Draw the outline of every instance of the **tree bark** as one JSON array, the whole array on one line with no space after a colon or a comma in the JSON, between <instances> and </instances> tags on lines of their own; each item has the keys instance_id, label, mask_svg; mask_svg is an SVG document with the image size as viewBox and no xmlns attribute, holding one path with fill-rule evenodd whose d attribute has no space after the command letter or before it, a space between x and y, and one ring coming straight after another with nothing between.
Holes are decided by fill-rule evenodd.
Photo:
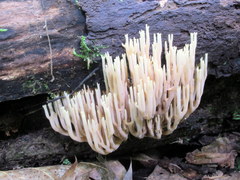
<instances>
[{"instance_id":1,"label":"tree bark","mask_svg":"<svg viewBox=\"0 0 240 180\"><path fill-rule=\"evenodd\" d=\"M238 18L240 14L240 2L236 0L231 0L227 1L223 0L195 0L191 1L183 0L167 0L162 7L160 5L161 1L157 0L148 0L142 1L134 0L114 1L116 0L100 1L92 1L84 0L80 2L82 8L86 13L86 22L88 33L88 37L90 40L94 39L98 40L98 43L109 46L108 50L110 54L119 55L124 50L121 46L122 42L124 42L124 35L128 33L130 37L138 37L139 30L144 29L147 23L150 27L150 33L162 33L163 39L166 40L168 34L174 34L174 43L177 47L181 47L189 41L190 32L198 32L197 60L206 53L209 53L209 73L217 77L229 76L240 72L240 62L239 58L240 44L240 33L239 29L240 25L240 19Z\"/></svg>"},{"instance_id":2,"label":"tree bark","mask_svg":"<svg viewBox=\"0 0 240 180\"><path fill-rule=\"evenodd\" d=\"M63 159L67 158L74 160L75 155L79 161L90 160L96 159L97 153L93 151L87 143L81 143L73 141L70 137L67 137L55 132L49 127L37 131L33 131L27 134L20 135L16 138L0 141L0 169L3 170L12 169L22 167L44 166L47 165L60 164ZM106 156L107 158L120 159L125 156L132 156L135 154L143 152L148 152L152 149L156 148L164 155L170 150L181 147L181 146L191 148L192 146L199 147L206 136L208 136L213 139L221 133L238 131L240 126L240 122L232 120L226 121L213 114L209 108L200 108L185 121L170 135L164 136L159 140L148 138L140 139L130 136L127 141L123 143L116 151ZM185 153L180 150L176 150L174 157L179 153Z\"/></svg>"},{"instance_id":3,"label":"tree bark","mask_svg":"<svg viewBox=\"0 0 240 180\"><path fill-rule=\"evenodd\" d=\"M78 2L59 0L60 1L38 0L32 0L28 1L1 1L0 6L1 10L0 15L1 28L9 29L5 32L0 32L0 87L0 102L8 100L15 99L35 94L48 93L52 91L65 90L73 90L87 74L86 65L80 60L72 55L72 50L79 47L79 36L87 32L88 42L94 41L96 45L101 45L109 47L103 51L108 51L113 55L120 55L123 51L121 45L124 40L124 35L128 33L130 37L138 36L138 31L145 28L145 23L150 26L151 33L162 32L165 40L169 33L174 34L174 44L180 47L189 41L189 36L190 32L198 32L198 47L197 52L198 58L208 51L209 55L209 73L217 77L225 76L229 76L240 72L240 63L239 56L240 45L239 41L240 37L240 19L238 17L240 13L240 3L236 0L207 0L189 1L169 0L160 6L159 1L148 1L126 0L121 1L111 0L104 1L82 0ZM50 68L51 60L53 64L53 74L56 80L51 82L52 77ZM48 38L50 38L52 53L50 51ZM85 19L84 12L86 16L86 24Z\"/></svg>"},{"instance_id":4,"label":"tree bark","mask_svg":"<svg viewBox=\"0 0 240 180\"><path fill-rule=\"evenodd\" d=\"M0 170L16 168L18 166L39 166L55 164L59 164L62 158L71 158L77 156L79 160L92 159L96 157L97 153L91 150L90 146L86 143L81 143L75 142L68 137L59 134L55 132L50 128L45 128L40 130L29 133L26 135L21 135L16 138L8 140L0 141ZM199 135L200 132L202 132L201 128L207 125L206 121L199 123L200 119L192 117L184 123L170 136L164 136L161 140L157 140L146 138L140 140L133 137L129 137L129 140L121 145L121 147L115 152L109 155L111 157L129 154L129 149L131 153L142 151L156 147L162 145L172 143L181 139L185 142L185 138L193 137ZM203 116L208 116L206 112L207 111L199 110L195 115L199 113ZM205 128L204 133L210 132L214 129L210 128ZM215 131L219 132L221 128L221 125L214 130ZM192 126L193 123L197 126Z\"/></svg>"},{"instance_id":5,"label":"tree bark","mask_svg":"<svg viewBox=\"0 0 240 180\"><path fill-rule=\"evenodd\" d=\"M79 62L79 58L74 58L72 52L74 47L79 48L79 36L86 34L85 27L85 17L83 13L76 4L70 1L60 0L56 1L44 0L35 0L25 1L15 0L13 1L0 1L0 28L5 30L5 32L0 32L0 102L24 97L58 90L62 88L69 89L74 88L73 83L76 84L87 75L87 70L81 70L85 67ZM53 74L51 74L51 62L52 66ZM51 82L54 75L55 81Z\"/></svg>"}]
</instances>

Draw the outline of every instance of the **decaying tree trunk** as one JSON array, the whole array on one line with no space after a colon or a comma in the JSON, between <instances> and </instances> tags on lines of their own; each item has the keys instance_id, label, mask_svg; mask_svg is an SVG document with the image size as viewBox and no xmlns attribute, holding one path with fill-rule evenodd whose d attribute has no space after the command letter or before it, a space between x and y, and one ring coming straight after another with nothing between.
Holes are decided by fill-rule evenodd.
<instances>
[{"instance_id":1,"label":"decaying tree trunk","mask_svg":"<svg viewBox=\"0 0 240 180\"><path fill-rule=\"evenodd\" d=\"M20 134L14 138L14 133L11 134L13 138L0 141L0 169L3 170L21 167L40 166L58 164L65 158L70 158L72 161L74 156L78 157L79 161L95 159L97 155L97 153L93 151L87 143L79 143L74 141L70 138L59 134L60 133L54 132L48 125L48 128L44 128L36 131L32 131L24 134ZM232 118L226 115L227 110L221 112L224 114L216 114L212 108L212 104L207 104L207 107L201 107L177 128L171 135L163 136L161 140L155 140L150 138L138 139L131 136L126 142L122 144L118 150L108 155L107 158L115 158L119 159L123 156L129 156L156 148L163 154L176 148L174 155L182 152L175 147L182 146L184 147L199 146L207 135L208 136L212 137L212 140L221 133L238 131L240 126L240 122L232 120Z\"/></svg>"},{"instance_id":2,"label":"decaying tree trunk","mask_svg":"<svg viewBox=\"0 0 240 180\"><path fill-rule=\"evenodd\" d=\"M40 130L30 133L26 135L22 135L16 138L9 140L1 141L0 144L1 151L0 152L0 169L7 169L22 165L26 166L30 165L35 166L49 165L53 163L59 163L62 158L77 156L79 160L86 159L93 159L97 154L90 147L87 143L81 143L75 142L68 137L59 134L55 132L50 128ZM218 126L211 127L207 127L207 120L210 116L208 110L202 110L200 109L188 120L179 127L172 135L163 137L161 140L157 140L146 138L140 140L131 136L128 141L122 144L119 149L115 152L109 155L110 157L122 155L127 155L131 149L131 153L145 151L143 150L149 149L166 144L177 143L183 143L187 145L190 137L193 138L199 136L202 132L206 134L211 133L217 133L221 132L222 128L222 124L214 122ZM199 113L202 116L199 119ZM201 118L206 118L202 121Z\"/></svg>"},{"instance_id":3,"label":"decaying tree trunk","mask_svg":"<svg viewBox=\"0 0 240 180\"><path fill-rule=\"evenodd\" d=\"M78 36L87 33L88 40L93 40L98 45L108 46L104 51L109 51L113 55L119 55L124 49L120 46L124 40L124 35L137 36L139 30L144 29L146 23L148 24L152 33L158 32L162 32L165 39L169 33L174 34L174 43L179 47L183 46L189 39L189 32L198 32L198 47L197 52L200 57L207 51L209 54L209 73L218 76L228 76L235 73L239 73L239 46L240 33L239 28L240 24L239 13L240 2L236 0L212 0L185 1L169 0L160 6L159 1L147 1L127 0L121 1L111 0L105 1L81 0L77 5L70 1L62 0L58 1L36 0L28 1L1 1L0 6L1 10L0 15L1 28L7 29L7 32L0 32L0 87L0 102L12 99L20 98L32 94L39 94L61 89L74 89L88 72L81 70L86 68L83 63L72 55L72 49L78 47L79 40ZM56 80L51 82L52 78L50 65L52 60L53 66L53 74ZM86 25L83 13L84 11L86 15ZM84 30L85 25L88 28Z\"/></svg>"},{"instance_id":4,"label":"decaying tree trunk","mask_svg":"<svg viewBox=\"0 0 240 180\"><path fill-rule=\"evenodd\" d=\"M79 36L85 34L85 16L76 4L70 1L60 0L61 1L38 0L31 0L29 1L0 1L0 28L6 30L0 33L0 87L0 102L8 100L15 99L31 95L49 92L52 90L57 90L63 87L71 87L74 80L76 85L87 73L82 70L79 60L73 57L72 52L74 47L79 47ZM54 75L55 81L51 81Z\"/></svg>"},{"instance_id":5,"label":"decaying tree trunk","mask_svg":"<svg viewBox=\"0 0 240 180\"><path fill-rule=\"evenodd\" d=\"M108 156L111 157L130 154L159 146L164 151L165 145L175 143L190 145L196 144L196 141L207 135L214 136L222 132L238 130L240 126L239 121L232 120L232 114L239 106L240 94L238 86L240 77L240 17L240 3L236 0L201 0L187 1L183 0L153 1L125 0L121 1L115 0L100 1L90 0L70 1L58 0L60 1L40 0L18 1L0 1L0 28L8 30L0 33L0 97L0 108L5 111L0 113L0 169L7 169L22 166L37 166L57 164L65 157L72 157L76 155L80 160L95 157L96 153L91 150L87 143L78 143L53 131L43 113L41 107L47 96L38 96L19 100L22 104L15 105L17 101L2 102L37 94L45 94L52 91L65 90L73 90L91 71L86 69L86 64L72 55L73 48L78 48L80 40L78 36L86 33L89 44L93 41L97 45L108 46L104 51L108 51L113 55L120 55L123 51L121 44L124 40L124 35L138 36L138 31L148 24L152 33L162 32L164 40L170 32L174 35L174 44L181 47L188 41L190 32L198 32L198 40L197 55L199 59L205 52L209 53L209 75L200 108L171 135L163 137L160 141L147 138L141 140L131 137L115 152ZM94 82L100 81L102 77L100 71L97 77L90 79ZM51 60L53 64L53 74L51 72ZM158 2L165 2L161 6ZM55 79L51 82L53 75Z\"/></svg>"}]
</instances>

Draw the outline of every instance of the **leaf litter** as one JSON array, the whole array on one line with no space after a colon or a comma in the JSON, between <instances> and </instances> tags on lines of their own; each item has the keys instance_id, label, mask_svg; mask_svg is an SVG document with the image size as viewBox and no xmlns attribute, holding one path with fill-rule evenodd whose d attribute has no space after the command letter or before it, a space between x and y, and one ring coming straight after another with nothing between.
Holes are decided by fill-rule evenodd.
<instances>
[{"instance_id":1,"label":"leaf litter","mask_svg":"<svg viewBox=\"0 0 240 180\"><path fill-rule=\"evenodd\" d=\"M83 162L78 163L76 159L72 165L62 165L33 168L29 168L7 171L0 171L0 179L3 180L19 179L26 180L30 179L35 180L89 180L147 180L240 180L240 172L237 156L240 151L240 134L229 134L222 137L217 138L209 144L204 146L200 150L198 149L187 153L185 159L182 157L167 157L163 155L157 155L151 152L150 154L138 154L128 159L131 159L129 165L123 165L119 160L107 160L100 156L97 158L98 162L93 163ZM141 168L137 167L137 163L141 164ZM156 152L161 153L159 149Z\"/></svg>"}]
</instances>

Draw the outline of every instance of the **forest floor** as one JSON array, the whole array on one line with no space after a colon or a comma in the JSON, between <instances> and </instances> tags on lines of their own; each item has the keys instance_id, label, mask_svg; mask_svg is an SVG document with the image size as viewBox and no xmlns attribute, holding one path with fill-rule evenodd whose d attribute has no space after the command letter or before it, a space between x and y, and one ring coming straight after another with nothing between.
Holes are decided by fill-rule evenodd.
<instances>
[{"instance_id":1,"label":"forest floor","mask_svg":"<svg viewBox=\"0 0 240 180\"><path fill-rule=\"evenodd\" d=\"M148 150L147 152L142 152L134 155L115 158L105 158L99 155L95 161L89 162L83 162L77 163L77 159L63 159L60 165L50 166L35 168L26 168L7 171L0 171L0 179L22 178L23 179L64 179L68 180L83 179L87 179L96 180L101 179L146 180L240 180L240 158L238 154L240 149L240 133L234 132L232 133L226 133L219 137L206 136L202 137L200 141L195 143L197 145L184 145L184 142L180 139L173 144Z\"/></svg>"}]
</instances>

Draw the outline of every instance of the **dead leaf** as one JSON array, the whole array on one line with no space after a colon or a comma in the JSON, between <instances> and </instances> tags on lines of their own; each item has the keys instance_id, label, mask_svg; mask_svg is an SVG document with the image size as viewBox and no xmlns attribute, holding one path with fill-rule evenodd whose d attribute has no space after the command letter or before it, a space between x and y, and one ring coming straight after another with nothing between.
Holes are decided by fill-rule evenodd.
<instances>
[{"instance_id":1,"label":"dead leaf","mask_svg":"<svg viewBox=\"0 0 240 180\"><path fill-rule=\"evenodd\" d=\"M143 165L146 167L155 167L158 163L158 158L156 157L153 158L145 154L139 154L131 159L138 161Z\"/></svg>"},{"instance_id":2,"label":"dead leaf","mask_svg":"<svg viewBox=\"0 0 240 180\"><path fill-rule=\"evenodd\" d=\"M181 175L187 178L188 179L198 179L196 178L200 176L199 175L197 171L192 169L188 169L184 170L181 174L183 174Z\"/></svg>"},{"instance_id":3,"label":"dead leaf","mask_svg":"<svg viewBox=\"0 0 240 180\"><path fill-rule=\"evenodd\" d=\"M133 173L132 166L132 162L131 160L129 167L129 168L123 179L124 180L132 180L133 178Z\"/></svg>"},{"instance_id":4,"label":"dead leaf","mask_svg":"<svg viewBox=\"0 0 240 180\"><path fill-rule=\"evenodd\" d=\"M119 180L125 175L126 169L125 171L120 166L120 162L116 161L111 161L110 163L106 162L106 166L100 165L96 163L89 163L85 162L77 163L77 161L72 165L63 165L51 166L35 168L28 168L16 170L6 171L0 171L0 179L3 180L10 180L15 179L28 180L30 179L39 180L87 180L91 179L98 180L107 179L112 180L112 179L109 175L109 171L113 171L116 176L119 175ZM112 165L116 164L118 168L116 168ZM106 168L106 167L110 167L111 165L111 169ZM118 180L118 177L114 179ZM116 171L120 171L121 172L116 172Z\"/></svg>"},{"instance_id":5,"label":"dead leaf","mask_svg":"<svg viewBox=\"0 0 240 180\"><path fill-rule=\"evenodd\" d=\"M34 179L44 179L48 180L53 179L49 174L45 173L45 171L41 169L33 168L29 168L22 170L10 171L0 172L0 179L3 180L21 179L23 180Z\"/></svg>"},{"instance_id":6,"label":"dead leaf","mask_svg":"<svg viewBox=\"0 0 240 180\"><path fill-rule=\"evenodd\" d=\"M210 176L208 175L204 175L202 179L203 180L215 180L220 178L223 177L223 172L221 171L217 171L217 172Z\"/></svg>"},{"instance_id":7,"label":"dead leaf","mask_svg":"<svg viewBox=\"0 0 240 180\"><path fill-rule=\"evenodd\" d=\"M168 168L171 173L178 173L182 172L182 170L178 165L171 163L169 163Z\"/></svg>"},{"instance_id":8,"label":"dead leaf","mask_svg":"<svg viewBox=\"0 0 240 180\"><path fill-rule=\"evenodd\" d=\"M222 137L224 138L219 138L209 145L205 146L200 150L202 151L196 150L190 153L187 153L186 158L186 159L189 163L196 164L217 164L223 167L227 167L234 168L234 162L237 155L237 153L235 149L233 148L236 148L236 143L237 139L234 139L234 138L230 140L226 137Z\"/></svg>"},{"instance_id":9,"label":"dead leaf","mask_svg":"<svg viewBox=\"0 0 240 180\"><path fill-rule=\"evenodd\" d=\"M239 180L240 178L240 172L234 172L229 175L225 175L218 179L215 180Z\"/></svg>"},{"instance_id":10,"label":"dead leaf","mask_svg":"<svg viewBox=\"0 0 240 180\"><path fill-rule=\"evenodd\" d=\"M217 171L216 173L211 176L203 176L202 180L239 180L240 178L240 172L234 172L229 175L224 174L220 171Z\"/></svg>"},{"instance_id":11,"label":"dead leaf","mask_svg":"<svg viewBox=\"0 0 240 180\"><path fill-rule=\"evenodd\" d=\"M210 152L215 153L213 152L224 153L228 153L233 150L234 150L235 144L235 140L233 139L230 140L228 137L221 137L219 138L218 138L210 144L206 146L205 145L202 149L203 152Z\"/></svg>"},{"instance_id":12,"label":"dead leaf","mask_svg":"<svg viewBox=\"0 0 240 180\"><path fill-rule=\"evenodd\" d=\"M59 180L71 180L76 179L77 174L76 173L75 171L77 167L78 163L76 157L75 160L74 165L73 163L70 167Z\"/></svg>"},{"instance_id":13,"label":"dead leaf","mask_svg":"<svg viewBox=\"0 0 240 180\"><path fill-rule=\"evenodd\" d=\"M112 172L115 177L114 176L114 180L122 180L124 177L126 173L126 170L124 166L118 161L107 161L104 163L107 169Z\"/></svg>"},{"instance_id":14,"label":"dead leaf","mask_svg":"<svg viewBox=\"0 0 240 180\"><path fill-rule=\"evenodd\" d=\"M237 152L235 151L234 150L229 153L203 153L198 150L196 150L192 152L187 154L186 159L189 163L196 164L214 164L214 163L218 164L223 167L227 167L234 168L234 164L236 156L237 156Z\"/></svg>"},{"instance_id":15,"label":"dead leaf","mask_svg":"<svg viewBox=\"0 0 240 180\"><path fill-rule=\"evenodd\" d=\"M154 170L151 174L147 179L148 180L174 180L172 179L177 180L187 180L186 178L179 176L181 175L175 174L170 174L169 172L162 168L157 165Z\"/></svg>"}]
</instances>

